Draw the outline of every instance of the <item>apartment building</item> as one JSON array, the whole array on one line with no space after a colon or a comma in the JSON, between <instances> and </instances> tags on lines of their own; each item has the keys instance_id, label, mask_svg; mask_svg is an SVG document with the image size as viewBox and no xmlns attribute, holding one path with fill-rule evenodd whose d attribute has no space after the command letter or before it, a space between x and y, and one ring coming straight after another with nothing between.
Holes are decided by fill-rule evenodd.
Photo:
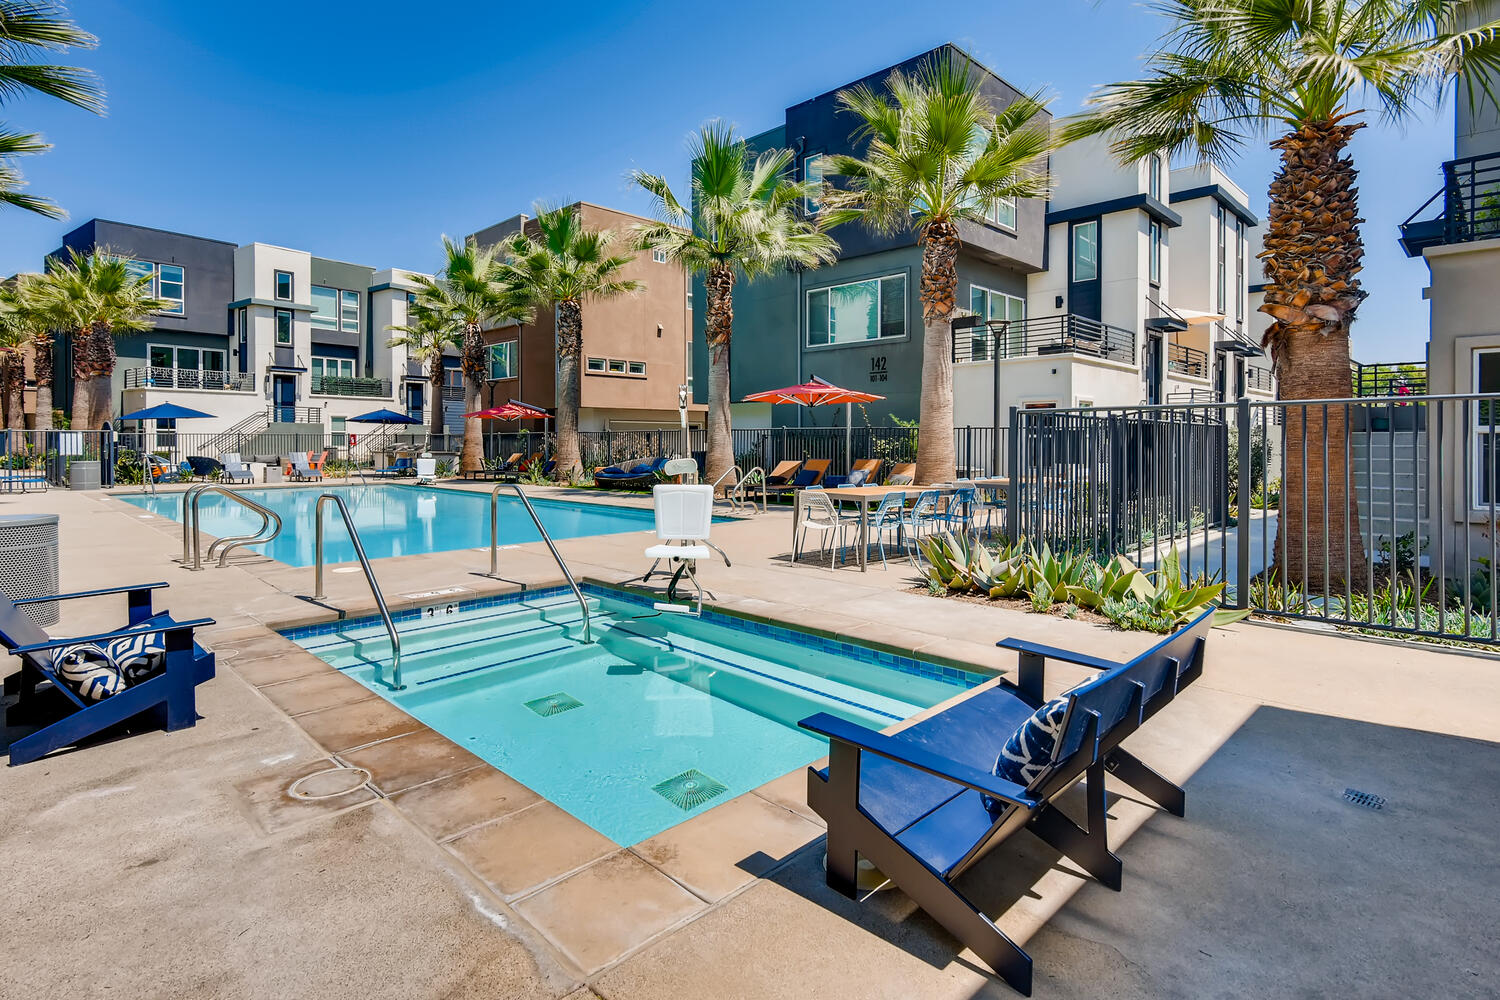
<instances>
[{"instance_id":1,"label":"apartment building","mask_svg":"<svg viewBox=\"0 0 1500 1000\"><path fill-rule=\"evenodd\" d=\"M84 254L104 250L126 257L135 271L150 278L154 295L165 303L149 332L118 339L112 394L115 415L169 401L213 415L193 424L195 433L291 426L343 433L347 418L374 408L393 407L425 421L430 407L427 374L399 348L387 347L389 325L405 323L416 272L350 264L260 242L244 245L95 218L67 234L54 257L72 249ZM65 410L71 398L70 371L71 341L63 337L58 344L56 404ZM454 373L442 400L449 425L461 425L462 396L455 355L451 361Z\"/></svg>"},{"instance_id":2,"label":"apartment building","mask_svg":"<svg viewBox=\"0 0 1500 1000\"><path fill-rule=\"evenodd\" d=\"M1120 166L1099 139L1058 150L1050 164L1055 184L1051 198L999 204L984 223L961 223L962 249L957 263L959 309L983 318L988 325L956 331L953 339L955 423L989 426L997 403L1003 416L1012 407L1106 406L1233 398L1238 392L1271 394L1269 372L1248 341L1249 230L1256 224L1242 191L1215 167L1172 169L1163 157ZM921 254L913 230L885 237L851 224L833 229L842 251L832 266L771 276L737 287L731 382L735 397L820 376L887 396L864 410L872 425L919 416L923 343L919 298ZM753 149L781 147L796 151L798 177L821 178L823 155L857 152L850 117L836 110L837 92L859 83L880 89L894 68L909 73L942 55L971 62L982 92L1000 109L1023 93L953 45L945 45L784 110L783 122L747 140ZM735 426L816 425L842 421L843 415L806 408L735 404ZM701 319L694 322L695 363L702 386L707 367ZM694 285L695 317L704 314L702 281Z\"/></svg>"},{"instance_id":3,"label":"apartment building","mask_svg":"<svg viewBox=\"0 0 1500 1000\"><path fill-rule=\"evenodd\" d=\"M583 303L583 344L579 428L584 431L653 429L679 426L678 388L693 381L690 338L692 307L688 278L681 267L668 263L661 253L643 252L626 265L621 276L644 283L640 292L607 300L590 300ZM531 324L509 324L483 332L489 363L483 406L497 406L515 398L550 410L556 403L556 353L554 316L540 309ZM626 252L632 226L653 220L582 201L571 206L588 229L617 231L614 252ZM535 220L519 214L471 235L480 245L491 246L522 230L535 233ZM688 407L691 426L702 426L706 406L697 403ZM495 423L497 429L515 430L515 424Z\"/></svg>"}]
</instances>

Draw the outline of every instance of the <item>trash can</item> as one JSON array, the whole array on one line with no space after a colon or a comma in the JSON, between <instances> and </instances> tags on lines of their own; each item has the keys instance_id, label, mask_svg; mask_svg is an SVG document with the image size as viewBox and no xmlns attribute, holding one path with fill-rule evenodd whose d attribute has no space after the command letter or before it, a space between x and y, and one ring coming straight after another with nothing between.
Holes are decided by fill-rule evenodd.
<instances>
[{"instance_id":1,"label":"trash can","mask_svg":"<svg viewBox=\"0 0 1500 1000\"><path fill-rule=\"evenodd\" d=\"M59 567L58 515L54 514L0 515L0 591L13 600L58 594ZM44 626L56 624L59 618L59 602L52 601L24 606L23 610L37 625Z\"/></svg>"},{"instance_id":2,"label":"trash can","mask_svg":"<svg viewBox=\"0 0 1500 1000\"><path fill-rule=\"evenodd\" d=\"M73 490L98 490L102 488L101 469L101 463L96 460L78 458L72 460L69 466L69 488Z\"/></svg>"}]
</instances>

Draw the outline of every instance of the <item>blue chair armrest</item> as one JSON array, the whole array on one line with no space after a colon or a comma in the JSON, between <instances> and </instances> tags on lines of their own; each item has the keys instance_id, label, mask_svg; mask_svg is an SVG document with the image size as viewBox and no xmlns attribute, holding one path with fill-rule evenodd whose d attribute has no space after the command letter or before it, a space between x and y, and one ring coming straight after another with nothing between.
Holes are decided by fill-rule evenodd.
<instances>
[{"instance_id":1,"label":"blue chair armrest","mask_svg":"<svg viewBox=\"0 0 1500 1000\"><path fill-rule=\"evenodd\" d=\"M96 644L134 635L166 633L185 630L190 632L197 628L215 624L215 619L203 618L181 622L171 621L148 627L130 627L99 634L50 640L46 642L14 647L8 651L13 655L18 655L48 651L80 644Z\"/></svg>"},{"instance_id":2,"label":"blue chair armrest","mask_svg":"<svg viewBox=\"0 0 1500 1000\"><path fill-rule=\"evenodd\" d=\"M820 713L799 721L798 726L838 742L844 743L981 792L994 798L1031 809L1040 804L1028 795L1024 787L977 768L970 767L928 751L898 741L890 737L826 713Z\"/></svg>"},{"instance_id":3,"label":"blue chair armrest","mask_svg":"<svg viewBox=\"0 0 1500 1000\"><path fill-rule=\"evenodd\" d=\"M1059 660L1094 669L1109 671L1122 665L1118 662L1078 652L1015 638L1006 638L996 643L997 647L1051 659Z\"/></svg>"},{"instance_id":4,"label":"blue chair armrest","mask_svg":"<svg viewBox=\"0 0 1500 1000\"><path fill-rule=\"evenodd\" d=\"M11 603L17 607L37 603L68 600L124 593L144 592L166 588L170 585L164 581L154 583L112 587L80 592L15 599Z\"/></svg>"}]
</instances>

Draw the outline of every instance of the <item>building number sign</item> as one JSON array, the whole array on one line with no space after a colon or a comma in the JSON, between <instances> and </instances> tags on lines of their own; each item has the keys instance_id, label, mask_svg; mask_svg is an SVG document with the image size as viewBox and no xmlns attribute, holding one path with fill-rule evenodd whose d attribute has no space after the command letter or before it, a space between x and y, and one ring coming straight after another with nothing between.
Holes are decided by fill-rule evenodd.
<instances>
[{"instance_id":1,"label":"building number sign","mask_svg":"<svg viewBox=\"0 0 1500 1000\"><path fill-rule=\"evenodd\" d=\"M888 380L887 361L885 355L871 358L871 363L869 377L870 382L885 382Z\"/></svg>"}]
</instances>

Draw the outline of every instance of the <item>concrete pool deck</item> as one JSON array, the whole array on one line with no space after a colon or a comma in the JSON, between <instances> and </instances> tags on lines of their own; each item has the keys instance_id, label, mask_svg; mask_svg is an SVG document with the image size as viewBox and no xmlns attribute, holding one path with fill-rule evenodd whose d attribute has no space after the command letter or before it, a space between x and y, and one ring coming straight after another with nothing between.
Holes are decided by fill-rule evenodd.
<instances>
[{"instance_id":1,"label":"concrete pool deck","mask_svg":"<svg viewBox=\"0 0 1500 1000\"><path fill-rule=\"evenodd\" d=\"M1015 996L896 890L854 904L822 886L820 830L795 773L622 851L268 630L329 615L306 600L313 572L261 561L191 574L177 565L181 527L104 496L57 492L0 499L0 514L50 510L62 514L63 590L162 579L174 584L162 602L177 613L218 617L206 640L221 653L219 677L199 689L200 724L180 733L149 732L0 771L0 833L12 960L0 967L0 995L267 996L810 997ZM1500 673L1488 658L1241 625L1213 633L1205 678L1130 742L1133 750L1188 787L1187 819L1158 815L1122 787L1111 805L1111 838L1127 867L1123 894L1087 882L1036 840L1016 837L968 875L966 889L1036 958L1037 996L1495 995L1500 968L1490 940L1500 912L1493 818L1500 803ZM707 565L701 574L723 607L999 671L1014 666L992 643L1016 634L1118 658L1150 645L1151 637L910 593L909 569L858 571L788 564L789 514L775 512L714 530L735 565ZM539 543L501 552L504 583L479 577L488 553L470 550L377 561L387 595L555 584L559 573ZM615 583L644 571L645 534L560 541L558 547L579 576ZM371 782L346 796L297 802L286 787L333 761L368 769ZM329 605L362 614L372 605L359 573L329 574ZM59 634L115 622L120 606L106 599L67 609ZM1385 796L1386 810L1365 811L1342 800L1345 787Z\"/></svg>"}]
</instances>

